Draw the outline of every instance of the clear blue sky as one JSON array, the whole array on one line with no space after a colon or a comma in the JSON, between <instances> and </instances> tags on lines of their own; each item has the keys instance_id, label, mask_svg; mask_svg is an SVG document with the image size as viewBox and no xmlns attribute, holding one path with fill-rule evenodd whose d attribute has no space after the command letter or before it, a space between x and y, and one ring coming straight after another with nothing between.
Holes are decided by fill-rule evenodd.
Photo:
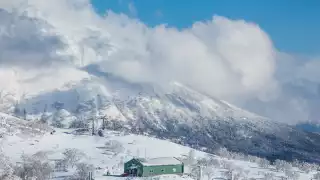
<instances>
[{"instance_id":1,"label":"clear blue sky","mask_svg":"<svg viewBox=\"0 0 320 180\"><path fill-rule=\"evenodd\" d=\"M320 55L320 0L91 0L98 13L102 14L109 9L118 13L124 13L133 16L129 10L129 3L133 4L137 12L136 17L145 23L151 26L164 23L179 28L185 28L191 26L193 22L198 21L211 19L214 14L234 19L243 19L247 21L251 21L257 23L265 31L270 35L275 45L279 50L291 53L307 55Z\"/></svg>"}]
</instances>

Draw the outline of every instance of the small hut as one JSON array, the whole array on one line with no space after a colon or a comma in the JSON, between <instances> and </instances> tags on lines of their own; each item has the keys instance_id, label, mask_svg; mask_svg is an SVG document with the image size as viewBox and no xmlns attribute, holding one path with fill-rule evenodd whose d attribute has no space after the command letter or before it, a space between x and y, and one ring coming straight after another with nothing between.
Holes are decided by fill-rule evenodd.
<instances>
[{"instance_id":1,"label":"small hut","mask_svg":"<svg viewBox=\"0 0 320 180\"><path fill-rule=\"evenodd\" d=\"M184 170L184 164L178 159L174 157L162 157L160 158L147 159L139 158L134 158L124 164L124 173L128 174L129 176L133 176L144 177L157 175L170 174L183 174Z\"/></svg>"}]
</instances>

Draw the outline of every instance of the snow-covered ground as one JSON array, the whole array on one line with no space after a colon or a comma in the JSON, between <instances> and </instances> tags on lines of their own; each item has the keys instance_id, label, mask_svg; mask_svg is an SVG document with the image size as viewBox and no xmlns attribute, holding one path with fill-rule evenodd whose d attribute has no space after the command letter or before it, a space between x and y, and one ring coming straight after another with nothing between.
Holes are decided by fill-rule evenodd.
<instances>
[{"instance_id":1,"label":"snow-covered ground","mask_svg":"<svg viewBox=\"0 0 320 180\"><path fill-rule=\"evenodd\" d=\"M112 131L104 131L104 137L95 136L91 136L87 134L76 135L70 130L65 130L57 129L54 134L46 133L47 134L33 137L25 138L17 136L8 136L2 143L3 153L10 158L11 162L19 162L22 154L31 155L40 151L48 153L49 160L62 159L64 150L70 148L75 148L81 151L87 156L81 161L94 165L95 169L94 174L95 180L112 179L124 179L120 177L102 176L108 171L114 175L119 175L123 173L123 162L127 161L134 157L150 158L165 157L176 157L185 158L189 156L190 152L193 152L191 148L183 146L164 140L155 139L155 138ZM243 177L248 177L258 179L265 177L267 173L273 173L277 180L287 176L282 172L277 172L273 166L262 168L258 164L247 161L243 161L232 159L229 160L218 156L211 156L203 152L198 151L194 151L194 157L197 159L208 158L215 159L216 165L212 166L202 166L202 178L205 180L209 177L212 179L224 179L227 169L234 169L234 172L241 171ZM296 171L299 175L299 180L306 180L311 178L315 172L305 173L293 167L292 172ZM153 178L168 179L193 179L189 176L165 175ZM56 171L53 175L53 179L60 179L56 177L64 175L72 175L73 169L68 172L62 173ZM117 143L122 144L114 148L106 148L107 142ZM187 164L186 173L195 173L191 169Z\"/></svg>"}]
</instances>

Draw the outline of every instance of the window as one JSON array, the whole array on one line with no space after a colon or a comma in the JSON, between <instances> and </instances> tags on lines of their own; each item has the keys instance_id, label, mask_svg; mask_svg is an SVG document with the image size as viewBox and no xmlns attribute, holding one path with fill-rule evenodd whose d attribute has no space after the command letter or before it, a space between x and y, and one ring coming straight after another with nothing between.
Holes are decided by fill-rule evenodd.
<instances>
[{"instance_id":1,"label":"window","mask_svg":"<svg viewBox=\"0 0 320 180\"><path fill-rule=\"evenodd\" d=\"M161 168L161 172L164 172L166 170L162 169Z\"/></svg>"},{"instance_id":2,"label":"window","mask_svg":"<svg viewBox=\"0 0 320 180\"><path fill-rule=\"evenodd\" d=\"M173 168L173 172L176 172L176 168Z\"/></svg>"},{"instance_id":3,"label":"window","mask_svg":"<svg viewBox=\"0 0 320 180\"><path fill-rule=\"evenodd\" d=\"M150 172L153 173L153 169L151 169Z\"/></svg>"}]
</instances>

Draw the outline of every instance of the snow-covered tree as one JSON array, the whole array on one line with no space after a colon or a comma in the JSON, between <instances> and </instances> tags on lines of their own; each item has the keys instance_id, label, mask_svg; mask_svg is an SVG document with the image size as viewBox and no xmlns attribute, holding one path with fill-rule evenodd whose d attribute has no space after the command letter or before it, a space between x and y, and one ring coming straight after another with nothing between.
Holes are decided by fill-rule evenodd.
<instances>
[{"instance_id":1,"label":"snow-covered tree","mask_svg":"<svg viewBox=\"0 0 320 180\"><path fill-rule=\"evenodd\" d=\"M90 164L84 163L80 163L76 164L76 171L72 178L70 179L75 180L87 180L89 176L89 172L93 172L94 168L94 166Z\"/></svg>"},{"instance_id":2,"label":"snow-covered tree","mask_svg":"<svg viewBox=\"0 0 320 180\"><path fill-rule=\"evenodd\" d=\"M320 172L317 172L317 173L313 175L313 180L320 180Z\"/></svg>"},{"instance_id":3,"label":"snow-covered tree","mask_svg":"<svg viewBox=\"0 0 320 180\"><path fill-rule=\"evenodd\" d=\"M1 179L6 179L10 180L8 179L13 176L13 172L14 172L13 166L10 162L10 159L8 157L4 156L2 152L1 151L0 149L0 179L3 180Z\"/></svg>"},{"instance_id":4,"label":"snow-covered tree","mask_svg":"<svg viewBox=\"0 0 320 180\"><path fill-rule=\"evenodd\" d=\"M299 167L301 163L299 160L295 159L292 161L292 166L295 167L299 168Z\"/></svg>"},{"instance_id":5,"label":"snow-covered tree","mask_svg":"<svg viewBox=\"0 0 320 180\"><path fill-rule=\"evenodd\" d=\"M292 169L292 164L289 162L285 162L284 167L284 171L291 171Z\"/></svg>"},{"instance_id":6,"label":"snow-covered tree","mask_svg":"<svg viewBox=\"0 0 320 180\"><path fill-rule=\"evenodd\" d=\"M69 128L75 129L79 128L83 128L88 129L89 127L89 126L88 122L87 122L82 119L77 118L72 121L71 122L69 126Z\"/></svg>"},{"instance_id":7,"label":"snow-covered tree","mask_svg":"<svg viewBox=\"0 0 320 180\"><path fill-rule=\"evenodd\" d=\"M195 154L195 150L193 149L191 149L188 153L186 160L186 164L187 164L191 165L196 163Z\"/></svg>"},{"instance_id":8,"label":"snow-covered tree","mask_svg":"<svg viewBox=\"0 0 320 180\"><path fill-rule=\"evenodd\" d=\"M250 162L256 162L257 161L257 157L251 155L247 155L247 160Z\"/></svg>"},{"instance_id":9,"label":"snow-covered tree","mask_svg":"<svg viewBox=\"0 0 320 180\"><path fill-rule=\"evenodd\" d=\"M285 174L289 179L294 180L298 180L300 176L300 174L298 172L294 171L293 171L290 169L286 170L285 169Z\"/></svg>"},{"instance_id":10,"label":"snow-covered tree","mask_svg":"<svg viewBox=\"0 0 320 180\"><path fill-rule=\"evenodd\" d=\"M216 167L220 167L221 165L219 160L214 158L213 158L209 160L209 165Z\"/></svg>"},{"instance_id":11,"label":"snow-covered tree","mask_svg":"<svg viewBox=\"0 0 320 180\"><path fill-rule=\"evenodd\" d=\"M209 166L209 162L208 159L204 158L201 158L197 160L197 164L201 165L202 166Z\"/></svg>"},{"instance_id":12,"label":"snow-covered tree","mask_svg":"<svg viewBox=\"0 0 320 180\"><path fill-rule=\"evenodd\" d=\"M258 163L261 168L268 168L270 164L270 163L267 159L261 158Z\"/></svg>"},{"instance_id":13,"label":"snow-covered tree","mask_svg":"<svg viewBox=\"0 0 320 180\"><path fill-rule=\"evenodd\" d=\"M274 180L275 176L275 174L273 173L267 172L265 173L264 174L264 175L262 179L265 180Z\"/></svg>"},{"instance_id":14,"label":"snow-covered tree","mask_svg":"<svg viewBox=\"0 0 320 180\"><path fill-rule=\"evenodd\" d=\"M274 164L277 171L284 171L285 169L286 164L288 163L282 160L276 159L278 160L275 160Z\"/></svg>"},{"instance_id":15,"label":"snow-covered tree","mask_svg":"<svg viewBox=\"0 0 320 180\"><path fill-rule=\"evenodd\" d=\"M13 108L12 107L11 105L16 101L14 97L15 95L12 93L3 89L0 89L0 110L3 112L9 112L13 110L9 110Z\"/></svg>"},{"instance_id":16,"label":"snow-covered tree","mask_svg":"<svg viewBox=\"0 0 320 180\"><path fill-rule=\"evenodd\" d=\"M311 170L312 169L310 164L305 162L301 162L298 166L298 168L302 171L306 173L309 173Z\"/></svg>"},{"instance_id":17,"label":"snow-covered tree","mask_svg":"<svg viewBox=\"0 0 320 180\"><path fill-rule=\"evenodd\" d=\"M244 178L245 177L244 170L240 167L235 166L235 165L230 162L226 162L228 163L224 163L225 169L226 169L228 170L224 172L224 176L229 180L239 180Z\"/></svg>"},{"instance_id":18,"label":"snow-covered tree","mask_svg":"<svg viewBox=\"0 0 320 180\"><path fill-rule=\"evenodd\" d=\"M215 152L218 153L216 154L222 157L228 158L228 160L231 156L230 152L226 149L228 148L223 147L217 150L219 151Z\"/></svg>"},{"instance_id":19,"label":"snow-covered tree","mask_svg":"<svg viewBox=\"0 0 320 180\"><path fill-rule=\"evenodd\" d=\"M190 171L191 174L194 179L199 179L199 176L201 179L200 175L201 177L201 171L202 169L200 168L202 167L196 164L191 164L193 165L189 165Z\"/></svg>"},{"instance_id":20,"label":"snow-covered tree","mask_svg":"<svg viewBox=\"0 0 320 180\"><path fill-rule=\"evenodd\" d=\"M235 180L233 179L234 175L234 170L230 169L229 169L223 173L225 178L228 180Z\"/></svg>"},{"instance_id":21,"label":"snow-covered tree","mask_svg":"<svg viewBox=\"0 0 320 180\"><path fill-rule=\"evenodd\" d=\"M22 159L22 163L16 166L14 172L15 175L19 177L23 180L38 179L49 179L52 172L53 172L53 168L47 159L37 158L35 157L37 156L27 156L23 155L21 159Z\"/></svg>"},{"instance_id":22,"label":"snow-covered tree","mask_svg":"<svg viewBox=\"0 0 320 180\"><path fill-rule=\"evenodd\" d=\"M76 110L76 120L74 121L78 121L74 124L80 124L84 126L82 127L79 128L87 128L91 125L90 124L88 117L90 117L91 110L91 106L90 103L86 102L82 102L78 104Z\"/></svg>"},{"instance_id":23,"label":"snow-covered tree","mask_svg":"<svg viewBox=\"0 0 320 180\"><path fill-rule=\"evenodd\" d=\"M71 165L71 167L75 167L73 166L83 158L85 157L85 154L79 150L74 148L68 148L70 149L66 149L63 153L64 157L65 162L66 160L67 165Z\"/></svg>"},{"instance_id":24,"label":"snow-covered tree","mask_svg":"<svg viewBox=\"0 0 320 180\"><path fill-rule=\"evenodd\" d=\"M202 172L204 176L207 176L207 179L210 180L214 174L214 170L213 172L214 168L212 167L209 166L202 168Z\"/></svg>"},{"instance_id":25,"label":"snow-covered tree","mask_svg":"<svg viewBox=\"0 0 320 180\"><path fill-rule=\"evenodd\" d=\"M54 109L55 107L55 111L52 115L52 123L51 125L58 128L62 128L65 126L62 123L63 120L65 120L65 115L66 115L64 110L63 109L64 104L60 102L56 102L52 105L53 107Z\"/></svg>"}]
</instances>

